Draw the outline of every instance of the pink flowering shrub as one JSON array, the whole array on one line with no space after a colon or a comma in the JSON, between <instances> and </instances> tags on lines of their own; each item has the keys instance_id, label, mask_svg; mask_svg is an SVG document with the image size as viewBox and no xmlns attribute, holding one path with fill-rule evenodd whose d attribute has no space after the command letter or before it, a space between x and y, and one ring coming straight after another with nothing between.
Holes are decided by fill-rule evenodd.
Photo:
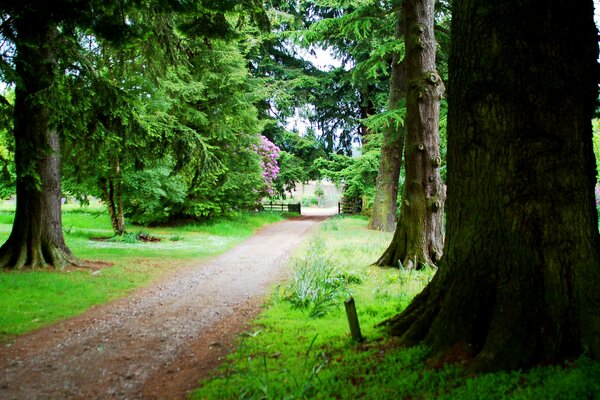
<instances>
[{"instance_id":1,"label":"pink flowering shrub","mask_svg":"<svg viewBox=\"0 0 600 400\"><path fill-rule=\"evenodd\" d=\"M260 158L260 165L263 171L263 177L265 185L265 192L271 197L275 195L275 192L273 188L273 182L279 173L279 166L277 160L279 157L280 148L274 144L267 138L261 135L261 139L260 144L255 148Z\"/></svg>"}]
</instances>

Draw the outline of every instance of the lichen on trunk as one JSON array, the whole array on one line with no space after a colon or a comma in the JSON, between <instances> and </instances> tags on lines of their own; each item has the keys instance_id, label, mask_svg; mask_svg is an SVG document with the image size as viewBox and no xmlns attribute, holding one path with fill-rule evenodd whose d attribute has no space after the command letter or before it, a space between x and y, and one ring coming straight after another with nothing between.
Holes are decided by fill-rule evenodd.
<instances>
[{"instance_id":1,"label":"lichen on trunk","mask_svg":"<svg viewBox=\"0 0 600 400\"><path fill-rule=\"evenodd\" d=\"M404 151L405 167L405 181L399 218L391 244L376 263L380 266L400 266L406 269L418 268L424 265L436 265L441 258L444 238L443 214L446 191L440 175L441 160L439 147L440 143L438 126L439 122L439 103L445 87L435 68L435 53L436 45L433 31L434 15L434 0L405 0L403 3L404 23L406 83L406 138Z\"/></svg>"}]
</instances>

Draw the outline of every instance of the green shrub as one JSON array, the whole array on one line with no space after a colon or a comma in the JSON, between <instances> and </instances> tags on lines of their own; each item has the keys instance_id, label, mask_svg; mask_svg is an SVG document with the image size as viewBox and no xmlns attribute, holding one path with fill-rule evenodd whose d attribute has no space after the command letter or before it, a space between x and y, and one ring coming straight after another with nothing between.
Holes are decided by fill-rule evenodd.
<instances>
[{"instance_id":1,"label":"green shrub","mask_svg":"<svg viewBox=\"0 0 600 400\"><path fill-rule=\"evenodd\" d=\"M124 177L124 204L126 216L130 222L138 224L165 223L171 218L173 209L180 207L184 202L186 194L186 188L180 175L170 173L174 161L168 159L164 164L148 167L144 170L127 172Z\"/></svg>"}]
</instances>

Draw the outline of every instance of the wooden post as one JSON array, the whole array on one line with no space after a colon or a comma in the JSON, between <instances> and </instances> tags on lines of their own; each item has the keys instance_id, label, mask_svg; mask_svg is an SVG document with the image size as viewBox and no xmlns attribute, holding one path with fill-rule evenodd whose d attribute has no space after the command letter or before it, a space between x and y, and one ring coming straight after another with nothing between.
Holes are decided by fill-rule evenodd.
<instances>
[{"instance_id":1,"label":"wooden post","mask_svg":"<svg viewBox=\"0 0 600 400\"><path fill-rule=\"evenodd\" d=\"M350 329L351 333L352 339L362 343L363 339L361 332L358 319L355 304L353 297L350 297L345 300L345 307Z\"/></svg>"}]
</instances>

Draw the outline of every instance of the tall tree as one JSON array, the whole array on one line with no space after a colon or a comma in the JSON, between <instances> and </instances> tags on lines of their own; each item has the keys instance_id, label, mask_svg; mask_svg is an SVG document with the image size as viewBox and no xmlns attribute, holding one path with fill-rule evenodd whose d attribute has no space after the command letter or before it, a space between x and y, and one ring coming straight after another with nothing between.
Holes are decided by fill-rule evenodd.
<instances>
[{"instance_id":1,"label":"tall tree","mask_svg":"<svg viewBox=\"0 0 600 400\"><path fill-rule=\"evenodd\" d=\"M3 76L10 76L15 85L15 103L14 122L17 207L12 231L8 239L0 249L0 267L15 268L53 266L57 268L78 263L65 244L62 232L61 209L60 141L56 115L62 99L58 92L58 81L67 67L67 60L77 54L77 45L74 39L77 30L91 30L101 37L110 37L113 41L123 43L146 32L142 26L128 16L128 12L137 2L122 1L118 2L76 0L52 2L40 1L19 2L11 0L0 3L0 13L2 20L0 31L4 48L14 48L14 60L7 60L4 51L0 64Z\"/></svg>"},{"instance_id":2,"label":"tall tree","mask_svg":"<svg viewBox=\"0 0 600 400\"><path fill-rule=\"evenodd\" d=\"M396 223L397 198L405 135L404 124L397 121L392 117L386 123L383 132L381 151L381 160L377 177L374 202L368 227L375 230L393 231ZM392 59L389 88L388 107L388 113L394 114L398 109L405 94L405 88L404 65L399 52L395 52ZM403 34L403 18L401 12L398 12L398 19L396 23L396 39L401 41Z\"/></svg>"},{"instance_id":3,"label":"tall tree","mask_svg":"<svg viewBox=\"0 0 600 400\"><path fill-rule=\"evenodd\" d=\"M470 366L478 370L528 367L535 363L584 353L596 358L600 357L600 242L594 198L594 164L591 121L597 96L598 47L592 1L480 0L454 0L453 4L452 39L449 72L447 244L439 273L404 312L388 321L392 331L407 345L423 342L431 346L434 355L467 351L471 355Z\"/></svg>"},{"instance_id":4,"label":"tall tree","mask_svg":"<svg viewBox=\"0 0 600 400\"><path fill-rule=\"evenodd\" d=\"M388 81L389 70L396 44L394 39L395 13L392 9L393 1L351 1L304 2L304 12L309 29L297 31L294 37L297 44L309 48L313 45L325 48L332 52L341 63L341 67L322 73L322 82L313 92L314 117L310 118L316 122L328 144L328 150L343 150L348 155L353 142L366 141L373 129L365 123L366 119L384 110L389 88Z\"/></svg>"},{"instance_id":5,"label":"tall tree","mask_svg":"<svg viewBox=\"0 0 600 400\"><path fill-rule=\"evenodd\" d=\"M440 168L441 164L439 130L438 131L440 99L445 88L437 71L435 62L436 46L434 35L434 0L405 0L403 4L404 22L406 81L407 82L406 115L405 180L400 216L392 242L376 264L384 266L396 266L400 262L407 269L417 268L422 264L436 265L441 258L443 246L443 211L446 189L441 179Z\"/></svg>"},{"instance_id":6,"label":"tall tree","mask_svg":"<svg viewBox=\"0 0 600 400\"><path fill-rule=\"evenodd\" d=\"M76 261L64 242L61 223L60 144L58 132L51 124L51 99L57 71L58 22L48 18L42 5L38 4L26 7L13 15L14 21L16 55L14 62L17 79L15 103L14 122L17 206L13 228L8 239L0 249L0 267L9 267L20 268L27 265L34 267L44 266L48 263L59 267Z\"/></svg>"}]
</instances>

